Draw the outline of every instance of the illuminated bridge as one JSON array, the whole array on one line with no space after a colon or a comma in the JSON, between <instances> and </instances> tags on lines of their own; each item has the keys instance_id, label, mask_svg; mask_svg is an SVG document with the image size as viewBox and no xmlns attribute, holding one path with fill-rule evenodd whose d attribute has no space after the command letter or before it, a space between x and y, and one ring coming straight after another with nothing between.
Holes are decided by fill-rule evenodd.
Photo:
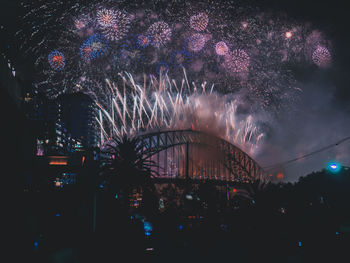
<instances>
[{"instance_id":1,"label":"illuminated bridge","mask_svg":"<svg viewBox=\"0 0 350 263\"><path fill-rule=\"evenodd\" d=\"M261 167L246 153L234 145L222 139L206 133L190 130L174 130L172 131L162 131L144 134L138 136L143 146L143 154L147 156L158 164L157 171L159 175L158 179L178 179L207 180L225 183L248 183L258 179L262 180L266 179L265 174Z\"/></svg>"}]
</instances>

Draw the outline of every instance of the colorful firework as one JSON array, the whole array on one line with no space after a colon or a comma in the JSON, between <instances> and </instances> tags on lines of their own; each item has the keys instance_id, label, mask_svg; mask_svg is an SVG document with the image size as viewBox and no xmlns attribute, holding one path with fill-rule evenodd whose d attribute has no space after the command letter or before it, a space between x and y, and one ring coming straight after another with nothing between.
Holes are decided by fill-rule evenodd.
<instances>
[{"instance_id":1,"label":"colorful firework","mask_svg":"<svg viewBox=\"0 0 350 263\"><path fill-rule=\"evenodd\" d=\"M139 35L137 38L137 43L139 47L143 48L147 47L150 43L150 38L147 36L143 35Z\"/></svg>"},{"instance_id":2,"label":"colorful firework","mask_svg":"<svg viewBox=\"0 0 350 263\"><path fill-rule=\"evenodd\" d=\"M308 65L317 64L320 68L330 63L332 59L331 44L323 33L307 24L276 13L268 13L251 6L240 7L232 1L206 2L198 3L192 0L177 0L173 2L159 0L140 4L138 0L88 0L32 0L27 8L28 12L24 18L24 26L20 33L24 50L35 55L38 74L37 85L51 97L66 92L84 91L87 84L97 88L104 79L115 80L121 71L132 72L136 80L142 79L143 75L159 73L163 67L174 79L183 79L181 67L186 67L188 76L197 82L215 83L216 90L226 95L244 94L244 101L253 106L248 109L253 113L258 112L262 109L266 112L274 114L288 107L297 99L300 91L292 70L301 63ZM58 70L63 63L57 61L48 65L48 54L55 49L60 50L64 56L64 75ZM104 97L103 93L96 88L96 97ZM321 51L323 46L328 51Z\"/></svg>"},{"instance_id":3,"label":"colorful firework","mask_svg":"<svg viewBox=\"0 0 350 263\"><path fill-rule=\"evenodd\" d=\"M227 70L234 73L244 72L248 71L248 70L250 63L250 58L248 54L243 50L239 49L234 49L236 50L233 50L225 56L225 58L224 65Z\"/></svg>"},{"instance_id":4,"label":"colorful firework","mask_svg":"<svg viewBox=\"0 0 350 263\"><path fill-rule=\"evenodd\" d=\"M103 55L108 49L108 42L101 36L97 34L90 37L84 42L80 48L80 54L84 61L90 61L99 57Z\"/></svg>"},{"instance_id":5,"label":"colorful firework","mask_svg":"<svg viewBox=\"0 0 350 263\"><path fill-rule=\"evenodd\" d=\"M190 51L197 52L201 51L204 47L206 43L207 39L206 39L205 35L198 33L191 35L188 39L187 43L187 47Z\"/></svg>"},{"instance_id":6,"label":"colorful firework","mask_svg":"<svg viewBox=\"0 0 350 263\"><path fill-rule=\"evenodd\" d=\"M101 30L104 36L108 39L112 41L117 41L121 39L126 35L129 30L130 26L130 19L128 15L124 12L119 10L106 9L102 9L97 12L97 20Z\"/></svg>"},{"instance_id":7,"label":"colorful firework","mask_svg":"<svg viewBox=\"0 0 350 263\"><path fill-rule=\"evenodd\" d=\"M101 26L103 28L109 27L116 26L117 23L118 11L113 11L115 10L109 9L104 8L97 11L97 21L100 27Z\"/></svg>"},{"instance_id":8,"label":"colorful firework","mask_svg":"<svg viewBox=\"0 0 350 263\"><path fill-rule=\"evenodd\" d=\"M152 45L159 48L159 47L163 46L171 40L172 32L172 31L168 24L162 21L160 21L152 24L149 28L147 32L148 37L149 36Z\"/></svg>"},{"instance_id":9,"label":"colorful firework","mask_svg":"<svg viewBox=\"0 0 350 263\"><path fill-rule=\"evenodd\" d=\"M207 27L209 22L209 18L207 14L203 12L201 13L199 13L190 17L190 27L195 30L200 32L201 31L205 30Z\"/></svg>"},{"instance_id":10,"label":"colorful firework","mask_svg":"<svg viewBox=\"0 0 350 263\"><path fill-rule=\"evenodd\" d=\"M330 53L328 49L325 47L321 46L317 46L312 55L312 60L317 66L322 67L328 67L331 63L332 58Z\"/></svg>"},{"instance_id":11,"label":"colorful firework","mask_svg":"<svg viewBox=\"0 0 350 263\"><path fill-rule=\"evenodd\" d=\"M224 56L228 54L229 50L228 46L227 45L224 41L219 41L221 42L217 42L215 46L215 50L217 55Z\"/></svg>"},{"instance_id":12,"label":"colorful firework","mask_svg":"<svg viewBox=\"0 0 350 263\"><path fill-rule=\"evenodd\" d=\"M65 65L65 58L63 53L59 51L55 50L48 55L48 61L52 69L58 71L63 69Z\"/></svg>"},{"instance_id":13,"label":"colorful firework","mask_svg":"<svg viewBox=\"0 0 350 263\"><path fill-rule=\"evenodd\" d=\"M103 106L98 100L97 104L100 110L100 114L97 120L100 126L101 132L101 145L112 136L132 135L145 131L164 129L191 129L211 133L238 145L250 153L254 153L264 135L257 127L251 115L240 116L237 112L238 104L238 98L234 100L230 99L225 96L221 96L213 92L213 86L207 86L205 82L197 87L193 82L191 86L184 71L184 78L180 87L176 82L170 80L167 74L161 75L158 79L152 76L148 79L143 80L144 85L139 85L133 78L131 74L127 73L121 75L123 87L128 87L128 93L125 88L121 89L115 82L106 81L110 91L104 90L105 97L109 98L112 108Z\"/></svg>"}]
</instances>

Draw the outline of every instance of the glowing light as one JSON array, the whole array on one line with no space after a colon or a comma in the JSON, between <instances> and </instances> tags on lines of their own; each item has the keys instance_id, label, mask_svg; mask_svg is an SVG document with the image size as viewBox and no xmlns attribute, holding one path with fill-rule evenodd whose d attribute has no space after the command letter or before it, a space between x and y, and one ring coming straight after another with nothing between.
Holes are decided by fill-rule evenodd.
<instances>
[{"instance_id":1,"label":"glowing light","mask_svg":"<svg viewBox=\"0 0 350 263\"><path fill-rule=\"evenodd\" d=\"M50 156L49 159L49 165L67 165L68 162L68 158L65 156Z\"/></svg>"},{"instance_id":2,"label":"glowing light","mask_svg":"<svg viewBox=\"0 0 350 263\"><path fill-rule=\"evenodd\" d=\"M291 31L287 31L285 34L285 36L287 39L291 38L293 34L292 33Z\"/></svg>"},{"instance_id":3,"label":"glowing light","mask_svg":"<svg viewBox=\"0 0 350 263\"><path fill-rule=\"evenodd\" d=\"M52 68L57 71L58 71L62 70L65 66L65 58L63 53L59 51L55 50L48 55L48 61L51 67Z\"/></svg>"},{"instance_id":4,"label":"glowing light","mask_svg":"<svg viewBox=\"0 0 350 263\"><path fill-rule=\"evenodd\" d=\"M338 173L342 168L341 164L340 164L337 162L331 161L333 162L329 162L328 165L328 170L333 173Z\"/></svg>"},{"instance_id":5,"label":"glowing light","mask_svg":"<svg viewBox=\"0 0 350 263\"><path fill-rule=\"evenodd\" d=\"M150 236L152 231L153 231L153 227L151 223L147 221L144 221L143 225L145 233L146 236Z\"/></svg>"},{"instance_id":6,"label":"glowing light","mask_svg":"<svg viewBox=\"0 0 350 263\"><path fill-rule=\"evenodd\" d=\"M184 196L187 198L185 199L192 200L193 200L193 196L188 194L189 195Z\"/></svg>"},{"instance_id":7,"label":"glowing light","mask_svg":"<svg viewBox=\"0 0 350 263\"><path fill-rule=\"evenodd\" d=\"M277 173L276 178L280 180L282 180L284 178L284 174L281 172L279 173Z\"/></svg>"}]
</instances>

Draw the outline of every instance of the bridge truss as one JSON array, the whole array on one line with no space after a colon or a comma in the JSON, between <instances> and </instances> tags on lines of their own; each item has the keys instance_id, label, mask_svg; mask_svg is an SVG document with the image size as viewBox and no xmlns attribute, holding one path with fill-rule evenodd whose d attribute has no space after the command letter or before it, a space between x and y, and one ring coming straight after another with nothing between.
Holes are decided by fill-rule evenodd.
<instances>
[{"instance_id":1,"label":"bridge truss","mask_svg":"<svg viewBox=\"0 0 350 263\"><path fill-rule=\"evenodd\" d=\"M266 175L261 167L247 154L236 146L218 137L202 132L190 130L170 130L168 131L162 131L144 134L138 136L143 147L143 154L158 164L157 171L161 179L180 179L203 180L240 183L249 183L257 179L262 180L267 179Z\"/></svg>"}]
</instances>

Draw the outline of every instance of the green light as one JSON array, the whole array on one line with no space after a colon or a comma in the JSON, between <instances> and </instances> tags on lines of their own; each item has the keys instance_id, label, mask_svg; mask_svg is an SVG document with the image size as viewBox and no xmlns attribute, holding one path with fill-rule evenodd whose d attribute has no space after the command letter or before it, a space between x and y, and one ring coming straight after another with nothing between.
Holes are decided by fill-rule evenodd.
<instances>
[{"instance_id":1,"label":"green light","mask_svg":"<svg viewBox=\"0 0 350 263\"><path fill-rule=\"evenodd\" d=\"M337 162L331 161L333 162L329 162L327 166L328 170L332 173L338 173L342 168L342 166Z\"/></svg>"}]
</instances>

